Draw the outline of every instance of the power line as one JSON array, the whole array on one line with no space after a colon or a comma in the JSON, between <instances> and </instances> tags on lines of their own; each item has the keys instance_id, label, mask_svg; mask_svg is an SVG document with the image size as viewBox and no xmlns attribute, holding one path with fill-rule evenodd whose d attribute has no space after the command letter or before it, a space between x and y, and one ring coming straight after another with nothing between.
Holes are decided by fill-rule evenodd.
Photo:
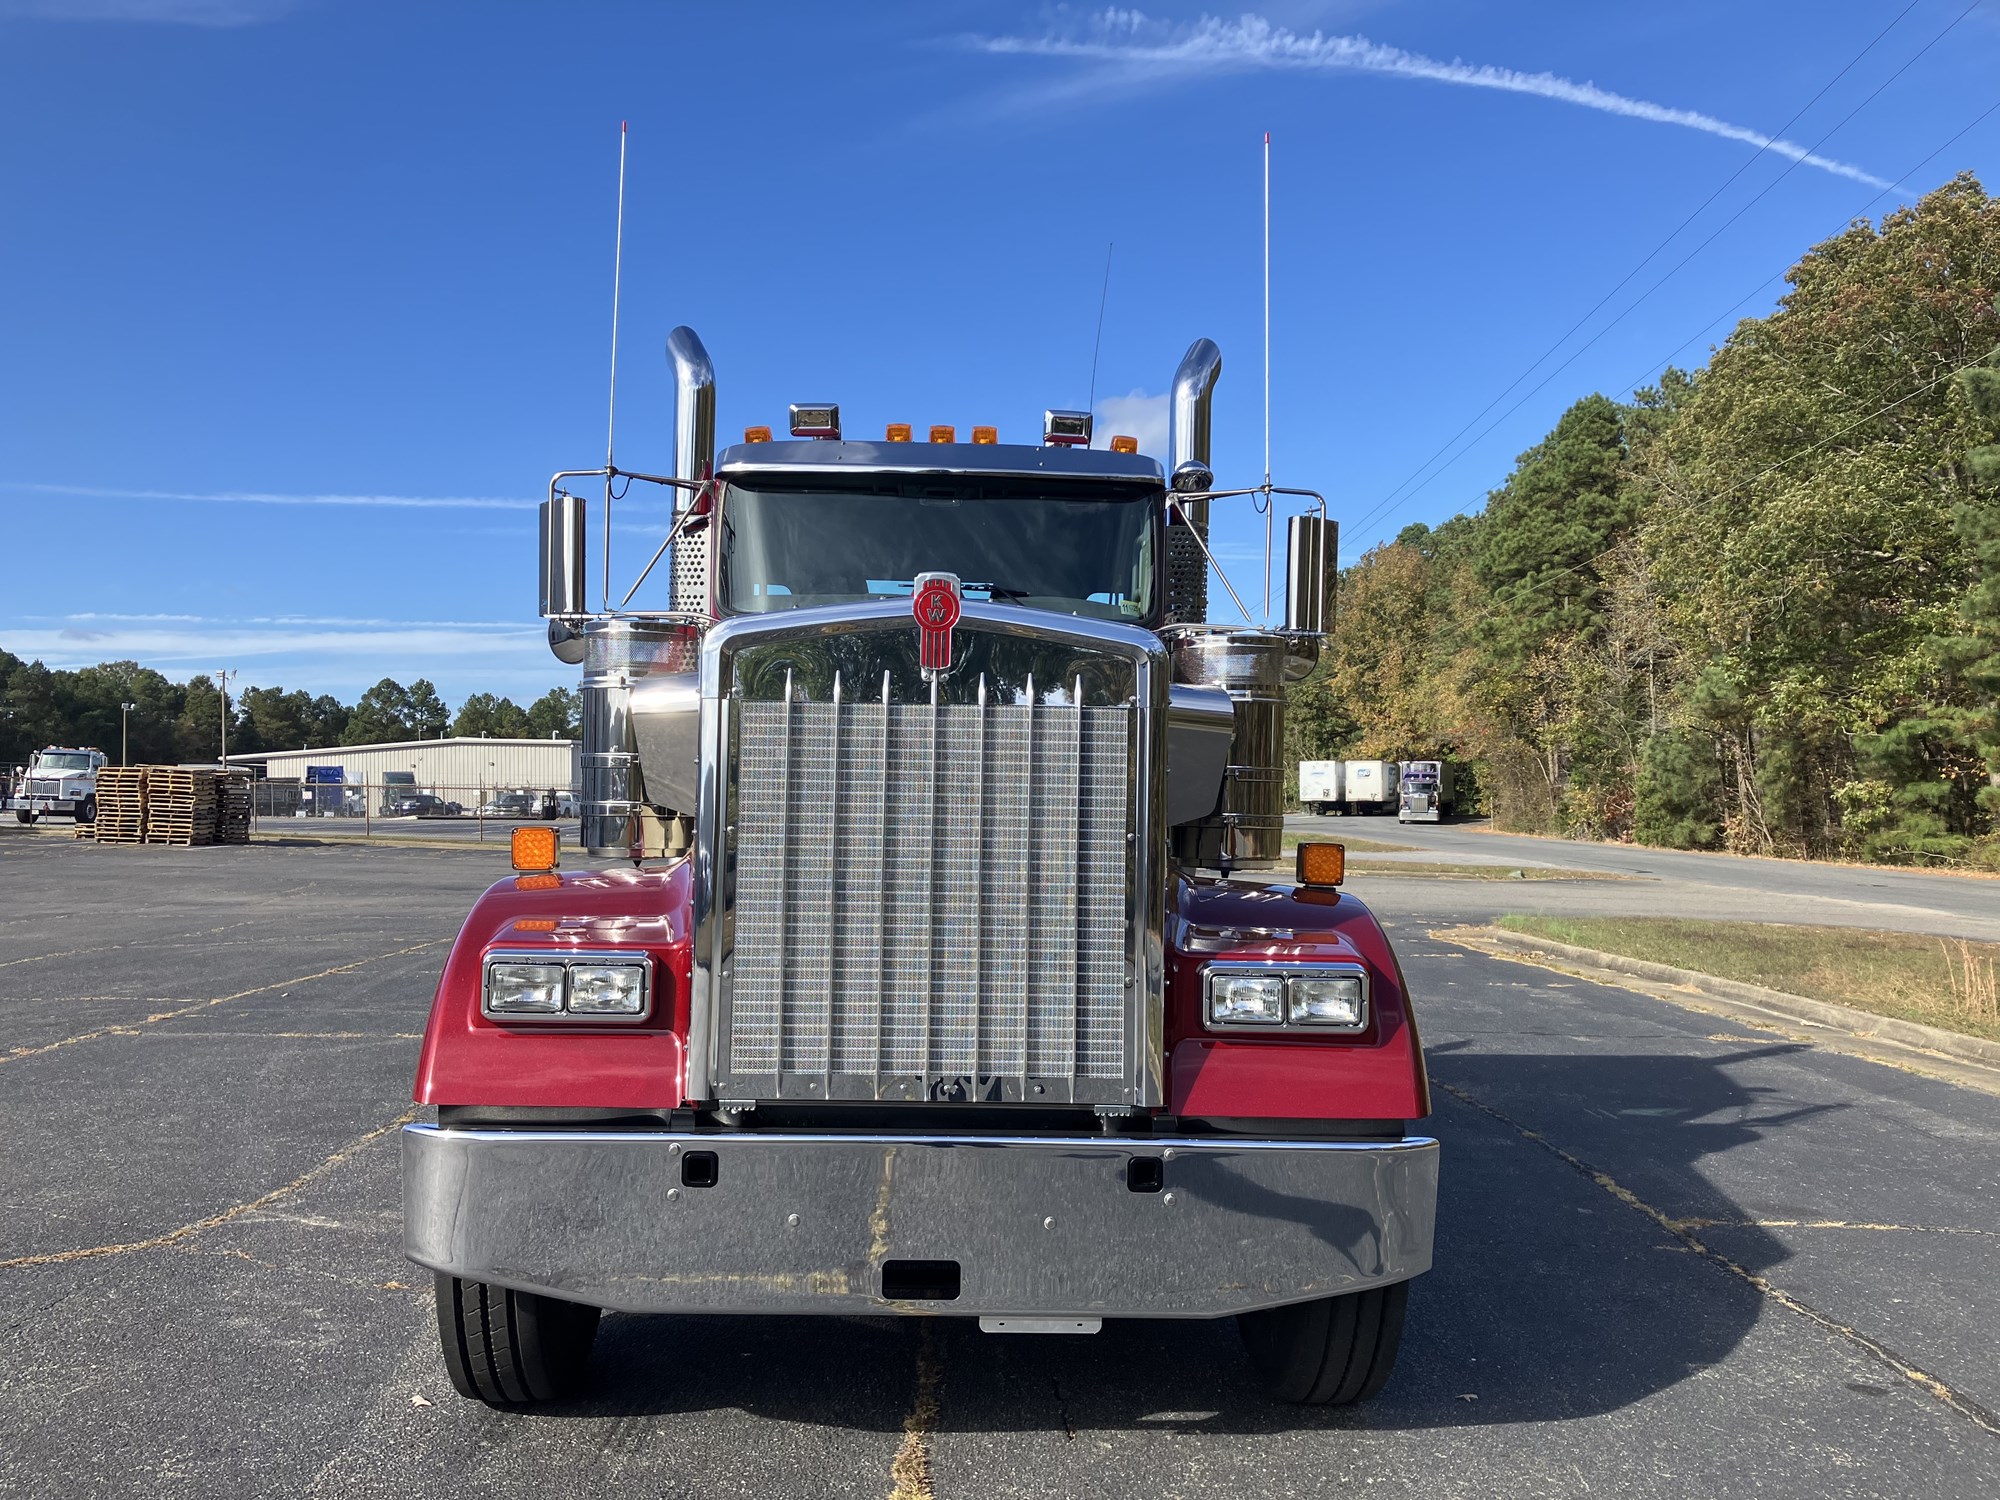
<instances>
[{"instance_id":1,"label":"power line","mask_svg":"<svg viewBox=\"0 0 2000 1500\"><path fill-rule=\"evenodd\" d=\"M1653 369L1662 369L1690 345L1696 342L1712 328L1758 296L1771 283L1782 279L1788 272L1779 270L1766 278L1719 316L1710 319L1693 335L1678 345L1665 359L1654 363ZM1933 160L2000 109L2000 100L1996 100L1965 126L1900 175L1899 182L1913 177ZM1830 234L1837 234L1866 214L1894 188L1882 190L1842 221ZM1641 381L1650 378L1649 374L1625 383L1620 389L1634 391L1638 389Z\"/></svg>"},{"instance_id":2,"label":"power line","mask_svg":"<svg viewBox=\"0 0 2000 1500\"><path fill-rule=\"evenodd\" d=\"M1628 305L1620 313L1601 328L1588 340L1571 353L1567 359L1550 371L1547 375L1497 418L1480 432L1463 448L1398 499L1396 495L1438 461L1464 435L1465 431L1475 424L1517 386L1572 335L1621 288L1629 282L1639 269L1649 262L1687 226L1685 222L1630 273L1588 313L1575 325L1546 353L1518 377L1476 416L1423 465L1358 521L1353 523L1357 529L1364 527L1379 517L1391 514L1412 499L1447 469L1462 459L1481 441L1537 394L1641 305L1682 269L1726 231L1779 184L1786 179L1799 163L1793 161L1769 183L1745 203L1728 219ZM1973 0L1963 11L1934 36L1830 129L1822 134L1808 149L1809 153L1816 150L1854 118L1862 110L1941 40L1976 8L1981 0ZM1912 7L1906 6L1905 10L1881 33L1836 76L1835 81L1842 76L1885 35ZM1716 196L1712 194L1709 203ZM1701 208L1708 206L1706 201ZM1833 86L1831 81L1826 87ZM1718 188L1717 195L1723 190ZM1696 215L1703 210L1697 209ZM1819 92L1824 95L1824 88ZM1739 175L1743 168L1738 168ZM1731 182L1736 174L1732 174ZM1821 95L1815 95L1815 100Z\"/></svg>"},{"instance_id":3,"label":"power line","mask_svg":"<svg viewBox=\"0 0 2000 1500\"><path fill-rule=\"evenodd\" d=\"M1378 506L1392 501L1560 348L1715 201L1731 185L1768 150L1772 141L1786 136L1791 127L1922 1L1912 0L1822 88L1708 196L1560 336L1421 465L1394 488ZM1355 525L1364 525L1373 512Z\"/></svg>"}]
</instances>

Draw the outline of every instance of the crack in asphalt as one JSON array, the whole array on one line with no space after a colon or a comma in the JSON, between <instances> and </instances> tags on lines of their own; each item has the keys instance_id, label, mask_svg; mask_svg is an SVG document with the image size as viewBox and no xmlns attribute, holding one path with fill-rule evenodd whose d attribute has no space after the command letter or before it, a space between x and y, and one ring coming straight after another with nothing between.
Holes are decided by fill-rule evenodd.
<instances>
[{"instance_id":1,"label":"crack in asphalt","mask_svg":"<svg viewBox=\"0 0 2000 1500\"><path fill-rule=\"evenodd\" d=\"M139 1241L99 1245L0 1260L0 1270L64 1264L148 1250L175 1247L197 1235L252 1214L299 1191L319 1177L341 1165L366 1146L418 1118L420 1107L413 1106L393 1119L353 1139L291 1181L252 1200L240 1202L207 1217Z\"/></svg>"},{"instance_id":2,"label":"crack in asphalt","mask_svg":"<svg viewBox=\"0 0 2000 1500\"><path fill-rule=\"evenodd\" d=\"M1760 1295L1832 1333L1990 1435L2000 1438L2000 1415L1912 1363L1875 1338L1841 1322L1701 1241L1693 1228L1705 1221L1675 1218L1645 1201L1606 1173L1461 1088L1433 1077L1433 1085L1517 1133L1678 1239L1687 1250L1716 1265L1755 1289Z\"/></svg>"}]
</instances>

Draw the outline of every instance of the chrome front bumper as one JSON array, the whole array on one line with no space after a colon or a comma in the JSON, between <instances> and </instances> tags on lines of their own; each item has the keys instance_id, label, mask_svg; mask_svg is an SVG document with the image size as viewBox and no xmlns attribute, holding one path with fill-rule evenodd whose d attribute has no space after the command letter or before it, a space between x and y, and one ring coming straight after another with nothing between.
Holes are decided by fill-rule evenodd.
<instances>
[{"instance_id":1,"label":"chrome front bumper","mask_svg":"<svg viewBox=\"0 0 2000 1500\"><path fill-rule=\"evenodd\" d=\"M402 1132L406 1254L429 1269L629 1312L1211 1317L1353 1291L1414 1277L1431 1267L1439 1147L1429 1138L1366 1144L1106 1137L920 1137L445 1129L413 1124ZM956 1262L961 1285L954 1300L895 1300L884 1295L884 1269L905 1262ZM1126 1164L1136 1157L1159 1161L1159 1191L1132 1191Z\"/></svg>"}]
</instances>

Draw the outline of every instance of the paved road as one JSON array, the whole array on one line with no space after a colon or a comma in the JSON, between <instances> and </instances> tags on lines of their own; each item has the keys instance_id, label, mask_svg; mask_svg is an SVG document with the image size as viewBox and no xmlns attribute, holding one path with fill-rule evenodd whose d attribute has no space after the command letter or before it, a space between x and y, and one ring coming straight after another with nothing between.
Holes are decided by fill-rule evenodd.
<instances>
[{"instance_id":1,"label":"paved road","mask_svg":"<svg viewBox=\"0 0 2000 1500\"><path fill-rule=\"evenodd\" d=\"M1446 918L1457 912L1464 921L1505 911L1653 915L1855 926L2000 940L2000 880L1897 869L1684 852L1489 833L1483 823L1402 824L1385 817L1335 818L1295 815L1286 819L1288 830L1412 846L1409 854L1360 856L1372 862L1440 862L1519 867L1552 867L1625 878L1574 882L1533 882L1512 886L1401 877L1359 878L1356 883L1373 901L1391 878L1402 893L1397 899Z\"/></svg>"},{"instance_id":2,"label":"paved road","mask_svg":"<svg viewBox=\"0 0 2000 1500\"><path fill-rule=\"evenodd\" d=\"M957 1322L606 1319L592 1395L547 1414L497 1414L452 1395L436 1352L428 1285L399 1259L395 1138L431 986L456 922L494 867L472 853L385 848L116 849L3 836L0 840L0 1495L871 1496L928 1469L910 1493L977 1497L1407 1494L1425 1496L1988 1496L2000 1490L2000 1365L2000 1099L1750 1031L1656 1000L1469 953L1425 936L1431 918L1394 904L1423 881L1377 882L1423 1013L1446 1152L1437 1269L1417 1284L1401 1366L1379 1402L1352 1413L1297 1412L1262 1400L1227 1325L1125 1324L1083 1340L993 1338Z\"/></svg>"}]
</instances>

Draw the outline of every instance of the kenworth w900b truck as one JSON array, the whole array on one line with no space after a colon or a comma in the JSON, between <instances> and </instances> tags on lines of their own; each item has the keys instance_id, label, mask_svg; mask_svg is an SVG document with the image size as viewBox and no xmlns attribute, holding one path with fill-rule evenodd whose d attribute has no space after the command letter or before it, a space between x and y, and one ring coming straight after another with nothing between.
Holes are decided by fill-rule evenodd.
<instances>
[{"instance_id":1,"label":"kenworth w900b truck","mask_svg":"<svg viewBox=\"0 0 2000 1500\"><path fill-rule=\"evenodd\" d=\"M557 475L542 520L542 606L558 656L584 666L583 858L561 869L552 828L517 833L516 869L476 903L444 967L423 1045L414 1097L438 1113L402 1136L407 1253L435 1273L442 1352L460 1393L500 1405L553 1397L582 1380L600 1312L967 1316L995 1334L1090 1334L1107 1318L1237 1318L1250 1355L1278 1397L1316 1404L1365 1399L1389 1376L1411 1280L1431 1265L1438 1145L1415 1130L1430 1104L1411 1001L1389 941L1365 905L1340 889L1339 846L1311 845L1282 873L1282 688L1311 667L1331 618L1334 533L1310 491L1216 489L1208 433L1220 353L1198 340L1175 375L1170 469L1121 438L1092 449L1089 414L1052 411L1032 444L891 423L881 441L846 437L834 404L793 406L788 441L761 427L716 453L712 365L684 327L667 341L677 380L674 522L648 569L670 556L671 609L632 614L585 568L585 502ZM1292 521L1285 623L1254 629L1207 624L1210 505L1247 493L1310 502Z\"/></svg>"}]
</instances>

